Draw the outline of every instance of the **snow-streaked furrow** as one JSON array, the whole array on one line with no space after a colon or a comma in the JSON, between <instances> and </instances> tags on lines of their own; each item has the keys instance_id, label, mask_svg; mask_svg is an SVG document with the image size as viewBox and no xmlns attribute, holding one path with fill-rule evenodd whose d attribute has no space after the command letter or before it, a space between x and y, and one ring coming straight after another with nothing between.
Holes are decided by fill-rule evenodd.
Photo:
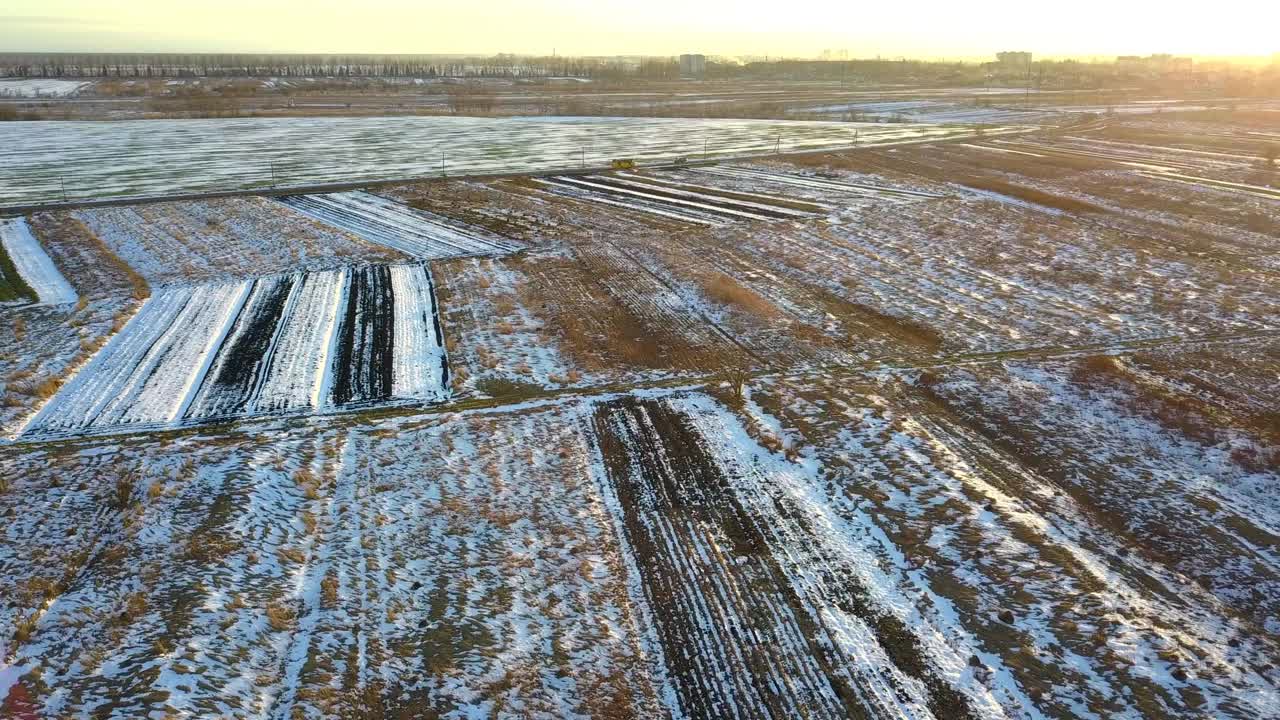
<instances>
[{"instance_id":1,"label":"snow-streaked furrow","mask_svg":"<svg viewBox=\"0 0 1280 720\"><path fill-rule=\"evenodd\" d=\"M1179 665L1194 666L1194 687L1203 697L1204 708L1215 713L1265 713L1269 700L1266 679L1251 667L1267 652L1248 627L1232 619L1222 606L1198 587L1191 587L1158 563L1116 567L1111 552L1112 544L1073 501L1057 495L1049 481L1011 462L1006 465L1026 495L1016 498L989 481L977 465L991 451L972 430L943 419L922 415L908 423L907 430L924 441L943 460L946 470L967 488L978 492L1013 525L1042 534L1043 541L1070 554L1082 571L1106 589L1089 597L1110 617L1121 618L1102 653L1076 645L1071 669L1086 681L1078 686L1117 699L1134 691L1122 692L1117 684L1140 688L1149 682L1175 698L1181 685ZM1034 616L1021 621L1046 648L1072 644L1055 635L1052 622L1039 627ZM1008 557L1019 543L1006 538L999 554ZM1027 582L1022 589L1043 597L1045 591L1036 583ZM1038 510L1034 505L1052 497L1053 512ZM1108 655L1123 647L1123 659ZM993 524L1004 524L1004 519L993 519ZM1051 606L1042 599L1042 609Z\"/></svg>"},{"instance_id":2,"label":"snow-streaked furrow","mask_svg":"<svg viewBox=\"0 0 1280 720\"><path fill-rule=\"evenodd\" d=\"M731 207L729 203L720 203L708 198L702 201L673 197L639 188L616 185L594 179L585 179L572 176L556 176L548 179L552 182L581 188L590 193L639 198L646 201L683 208L691 208L697 211L737 219L768 221L774 218L767 214Z\"/></svg>"},{"instance_id":3,"label":"snow-streaked furrow","mask_svg":"<svg viewBox=\"0 0 1280 720\"><path fill-rule=\"evenodd\" d=\"M833 516L814 483L818 468L810 461L796 465L762 449L749 435L738 419L705 395L676 396L667 403L683 415L708 446L707 450L731 480L729 487L759 531L788 582L814 618L826 628L863 699L879 717L932 717L936 711L965 715L965 701L982 717L1004 717L1004 707L1030 705L1020 694L998 699L986 688L951 670L962 665L920 649L904 649L901 638L880 636L875 628L885 625L874 599L884 592L894 592L891 581L876 570L877 556L854 549L848 540L866 535ZM941 632L930 625L946 618L944 607L935 606L936 617L916 616L906 624L914 634L960 640L953 627Z\"/></svg>"},{"instance_id":4,"label":"snow-streaked furrow","mask_svg":"<svg viewBox=\"0 0 1280 720\"><path fill-rule=\"evenodd\" d=\"M332 394L327 397L337 406L372 402L389 398L391 393L394 339L394 305L389 270L386 266L367 266L352 269L349 274L348 296L335 335L331 362L332 380Z\"/></svg>"},{"instance_id":5,"label":"snow-streaked furrow","mask_svg":"<svg viewBox=\"0 0 1280 720\"><path fill-rule=\"evenodd\" d=\"M447 379L444 374L447 361L440 336L435 304L427 268L421 265L405 266L390 267L390 275L394 305L394 342L391 395L395 398L420 399L438 399L444 395Z\"/></svg>"},{"instance_id":6,"label":"snow-streaked furrow","mask_svg":"<svg viewBox=\"0 0 1280 720\"><path fill-rule=\"evenodd\" d=\"M874 560L858 572L882 572L876 602L908 621L940 668L972 684L982 676L1007 712L1029 701L1047 716L1114 717L1255 717L1277 701L1258 671L1270 642L1180 574L1131 555L1126 544L1112 536L1116 524L1077 502L1058 486L932 405L895 392L892 402L873 394L831 392L825 383L796 395L788 386L770 392L770 403L785 406L785 414L805 430L801 466L817 462L822 482L812 486L825 511L800 513L813 519L828 514L844 522L831 533ZM772 431L794 440L801 435L772 421ZM1040 402L1059 415L1063 402ZM1108 633L1098 636L1099 618L1107 618ZM1081 466L1058 455L1052 465ZM1021 699L1006 693L1021 685Z\"/></svg>"},{"instance_id":7,"label":"snow-streaked furrow","mask_svg":"<svg viewBox=\"0 0 1280 720\"><path fill-rule=\"evenodd\" d=\"M139 310L116 336L73 378L69 381L27 426L26 432L85 429L96 420L104 408L124 392L138 366L147 356L154 344L170 330L194 293L191 288L173 288L159 291L143 303Z\"/></svg>"},{"instance_id":8,"label":"snow-streaked furrow","mask_svg":"<svg viewBox=\"0 0 1280 720\"><path fill-rule=\"evenodd\" d=\"M329 317L329 321L324 328L323 340L324 356L318 359L319 374L311 393L311 407L320 408L332 402L333 386L339 370L337 366L339 355L339 348L342 338L340 331L345 309L352 301L350 296L351 272L349 268L341 272L340 281L335 289L333 299L333 312Z\"/></svg>"},{"instance_id":9,"label":"snow-streaked furrow","mask_svg":"<svg viewBox=\"0 0 1280 720\"><path fill-rule=\"evenodd\" d=\"M78 298L77 293L62 275L34 236L25 217L6 219L0 217L0 241L22 279L37 294L38 303L52 305L74 303Z\"/></svg>"},{"instance_id":10,"label":"snow-streaked furrow","mask_svg":"<svg viewBox=\"0 0 1280 720\"><path fill-rule=\"evenodd\" d=\"M252 284L245 283L197 287L183 311L175 318L169 331L160 337L140 363L119 395L102 410L94 425L101 426L141 423L163 423L171 421L180 410L190 390L207 368L207 360L234 320Z\"/></svg>"},{"instance_id":11,"label":"snow-streaked furrow","mask_svg":"<svg viewBox=\"0 0 1280 720\"><path fill-rule=\"evenodd\" d=\"M815 212L788 207L787 203L796 202L789 198L772 196L755 193L737 193L735 198L718 193L715 188L676 183L663 176L621 173L609 176L588 176L595 181L602 181L612 185L622 185L640 190L657 191L665 195L672 195L718 206L740 209L750 212L759 212L773 217L798 219L815 216Z\"/></svg>"},{"instance_id":12,"label":"snow-streaked furrow","mask_svg":"<svg viewBox=\"0 0 1280 720\"><path fill-rule=\"evenodd\" d=\"M348 279L348 271L330 271L308 274L303 281L283 323L261 388L256 395L254 410L261 412L320 407L320 398L328 398L329 367L339 314L342 310Z\"/></svg>"},{"instance_id":13,"label":"snow-streaked furrow","mask_svg":"<svg viewBox=\"0 0 1280 720\"><path fill-rule=\"evenodd\" d=\"M234 283L162 289L143 305L137 316L27 424L26 433L108 432L154 426L170 426L243 416L407 400L438 401L447 396L448 368L428 270L422 265L388 267L376 265L343 270L266 277Z\"/></svg>"},{"instance_id":14,"label":"snow-streaked furrow","mask_svg":"<svg viewBox=\"0 0 1280 720\"><path fill-rule=\"evenodd\" d=\"M208 373L185 414L187 418L215 418L244 412L251 402L254 389L261 383L271 354L271 344L282 321L289 296L294 287L301 284L300 276L284 275L258 279L233 329L222 345Z\"/></svg>"},{"instance_id":15,"label":"snow-streaked furrow","mask_svg":"<svg viewBox=\"0 0 1280 720\"><path fill-rule=\"evenodd\" d=\"M357 235L369 241L390 247L423 259L510 253L521 248L519 244L474 230L462 230L426 213L366 192L354 191L332 194L288 196L279 199L285 204L314 218Z\"/></svg>"},{"instance_id":16,"label":"snow-streaked furrow","mask_svg":"<svg viewBox=\"0 0 1280 720\"><path fill-rule=\"evenodd\" d=\"M545 178L534 178L535 181L547 187L549 192L573 199L609 205L639 212L643 212L688 223L709 226L718 226L728 224L727 220L713 216L708 213L698 213L690 209L679 209L653 201L631 198L625 201L606 196L599 193L592 193L583 189L553 182Z\"/></svg>"},{"instance_id":17,"label":"snow-streaked furrow","mask_svg":"<svg viewBox=\"0 0 1280 720\"><path fill-rule=\"evenodd\" d=\"M923 191L887 187L841 180L841 181L740 167L715 167L711 168L697 168L696 172L732 177L761 180L779 184L864 195L898 196L920 198L942 198L941 194Z\"/></svg>"},{"instance_id":18,"label":"snow-streaked furrow","mask_svg":"<svg viewBox=\"0 0 1280 720\"><path fill-rule=\"evenodd\" d=\"M217 328L215 333L209 336L208 342L201 348L187 344L187 355L178 355L170 360L170 364L175 364L180 368L194 360L195 367L188 373L180 391L181 401L176 408L165 420L171 422L176 421L185 415L194 399L217 354L243 311L245 305L254 284L251 280L241 284L232 301L221 313L221 322L207 326ZM157 382L154 391L158 393L168 392L173 389L173 385L165 386Z\"/></svg>"},{"instance_id":19,"label":"snow-streaked furrow","mask_svg":"<svg viewBox=\"0 0 1280 720\"><path fill-rule=\"evenodd\" d=\"M647 605L656 609L657 631L682 713L694 718L845 717L876 705L854 685L848 672L830 652L834 642L781 575L747 509L736 501L730 489L735 479L722 474L680 415L658 401L627 399L607 403L596 412L595 428L612 493L617 499L623 536L635 556Z\"/></svg>"},{"instance_id":20,"label":"snow-streaked furrow","mask_svg":"<svg viewBox=\"0 0 1280 720\"><path fill-rule=\"evenodd\" d=\"M940 388L946 401L960 408L977 429L989 435L1006 422L1026 423L1042 433L1034 442L1018 439L1017 450L1037 462L1042 473L1061 476L1065 467L1071 472L1056 482L1116 525L1122 539L1140 536L1151 554L1164 559L1170 570L1192 578L1221 601L1268 630L1279 628L1274 609L1280 605L1280 574L1273 544L1258 539L1274 535L1280 508L1273 493L1274 473L1249 469L1232 461L1229 441L1213 447L1180 434L1135 411L1133 401L1121 387L1099 381L1083 383L1063 367L1008 365L998 382L978 383L962 376ZM1027 397L1048 398L1049 402L1027 402Z\"/></svg>"}]
</instances>

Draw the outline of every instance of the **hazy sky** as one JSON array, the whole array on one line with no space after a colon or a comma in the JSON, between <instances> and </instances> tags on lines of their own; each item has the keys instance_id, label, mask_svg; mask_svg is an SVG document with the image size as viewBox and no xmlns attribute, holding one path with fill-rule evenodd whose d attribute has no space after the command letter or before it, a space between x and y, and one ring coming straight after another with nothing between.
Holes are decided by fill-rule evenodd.
<instances>
[{"instance_id":1,"label":"hazy sky","mask_svg":"<svg viewBox=\"0 0 1280 720\"><path fill-rule=\"evenodd\" d=\"M4 0L0 5L0 51L76 51L474 53L646 54L665 55L684 53L814 56L824 49L848 50L851 57L892 56L982 57L998 49L1028 49L1043 55L1099 56L1161 52L1204 55L1268 55L1280 51L1280 0L1222 0L1191 3L1184 0L1068 0L1060 2L930 0L857 2L849 0L542 0L475 0L443 3L420 0L221 0L217 2L186 2L182 0Z\"/></svg>"}]
</instances>

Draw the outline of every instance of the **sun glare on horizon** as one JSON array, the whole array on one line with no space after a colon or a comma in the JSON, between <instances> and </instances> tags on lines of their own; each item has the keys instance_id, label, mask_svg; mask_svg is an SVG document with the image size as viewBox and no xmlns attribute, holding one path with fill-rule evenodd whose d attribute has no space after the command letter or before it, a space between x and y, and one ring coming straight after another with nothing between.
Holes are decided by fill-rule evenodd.
<instances>
[{"instance_id":1,"label":"sun glare on horizon","mask_svg":"<svg viewBox=\"0 0 1280 720\"><path fill-rule=\"evenodd\" d=\"M178 3L144 0L111 6L86 0L10 0L0 18L0 50L18 51L382 53L516 53L596 55L669 55L690 50L726 55L816 56L824 49L838 48L852 56L975 57L1012 46L1035 49L1042 56L1078 56L1157 53L1210 56L1269 55L1280 50L1275 30L1280 24L1280 4L1231 0L1207 6L1153 2L1116 3L1097 0L1038 6L1003 0L977 5L938 1L910 4L853 4L831 0L798 0L783 7L773 2L715 0L699 3L658 0L646 3L575 0L535 3L507 0L468 5L378 0L363 3L229 0L221 3Z\"/></svg>"}]
</instances>

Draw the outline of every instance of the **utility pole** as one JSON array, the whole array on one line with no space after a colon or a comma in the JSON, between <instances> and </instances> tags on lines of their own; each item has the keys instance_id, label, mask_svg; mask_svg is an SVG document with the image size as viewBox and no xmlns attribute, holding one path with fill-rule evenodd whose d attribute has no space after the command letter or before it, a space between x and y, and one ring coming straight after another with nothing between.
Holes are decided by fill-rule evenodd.
<instances>
[{"instance_id":1,"label":"utility pole","mask_svg":"<svg viewBox=\"0 0 1280 720\"><path fill-rule=\"evenodd\" d=\"M777 137L775 148L775 154L780 154L780 149L781 133L779 133Z\"/></svg>"},{"instance_id":2,"label":"utility pole","mask_svg":"<svg viewBox=\"0 0 1280 720\"><path fill-rule=\"evenodd\" d=\"M60 180L63 199L64 203L68 201L65 182L65 176L60 175Z\"/></svg>"},{"instance_id":3,"label":"utility pole","mask_svg":"<svg viewBox=\"0 0 1280 720\"><path fill-rule=\"evenodd\" d=\"M585 170L585 158L586 148L584 144L581 150L582 155L581 162L581 167Z\"/></svg>"},{"instance_id":4,"label":"utility pole","mask_svg":"<svg viewBox=\"0 0 1280 720\"><path fill-rule=\"evenodd\" d=\"M275 175L274 163L273 161L269 161L271 176L271 185L273 188L277 186L276 173Z\"/></svg>"},{"instance_id":5,"label":"utility pole","mask_svg":"<svg viewBox=\"0 0 1280 720\"><path fill-rule=\"evenodd\" d=\"M708 141L705 137L704 140L703 161L707 160L708 156Z\"/></svg>"},{"instance_id":6,"label":"utility pole","mask_svg":"<svg viewBox=\"0 0 1280 720\"><path fill-rule=\"evenodd\" d=\"M445 154L442 149L440 159L440 168L441 176L445 177L446 173L445 172Z\"/></svg>"}]
</instances>

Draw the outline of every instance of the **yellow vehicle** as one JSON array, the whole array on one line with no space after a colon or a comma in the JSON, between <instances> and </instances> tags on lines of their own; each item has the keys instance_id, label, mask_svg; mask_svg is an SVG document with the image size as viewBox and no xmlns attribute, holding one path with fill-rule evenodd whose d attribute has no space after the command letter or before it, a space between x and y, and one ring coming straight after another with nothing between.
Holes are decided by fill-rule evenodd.
<instances>
[{"instance_id":1,"label":"yellow vehicle","mask_svg":"<svg viewBox=\"0 0 1280 720\"><path fill-rule=\"evenodd\" d=\"M636 162L632 159L615 159L610 162L611 169L616 170L628 170L636 168Z\"/></svg>"}]
</instances>

